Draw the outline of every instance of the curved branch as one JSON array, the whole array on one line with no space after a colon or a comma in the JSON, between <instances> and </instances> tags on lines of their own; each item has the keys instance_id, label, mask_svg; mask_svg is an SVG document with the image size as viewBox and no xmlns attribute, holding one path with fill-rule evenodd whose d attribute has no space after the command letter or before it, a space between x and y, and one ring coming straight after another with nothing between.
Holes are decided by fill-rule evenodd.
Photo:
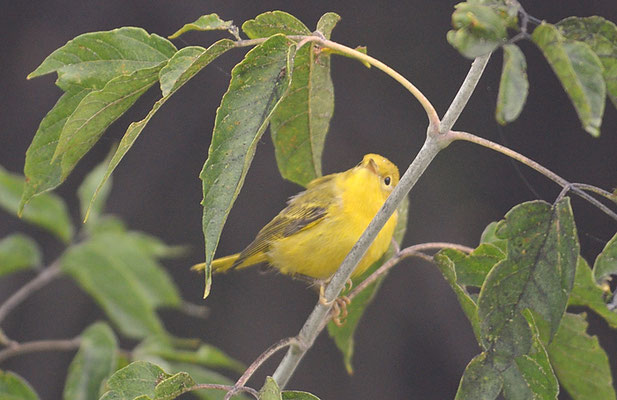
<instances>
[{"instance_id":1,"label":"curved branch","mask_svg":"<svg viewBox=\"0 0 617 400\"><path fill-rule=\"evenodd\" d=\"M244 388L246 383L259 367L274 354L280 350L289 346L298 344L298 340L294 337L290 337L281 340L271 346L260 355L253 362L225 395L224 400L227 400Z\"/></svg>"},{"instance_id":2,"label":"curved branch","mask_svg":"<svg viewBox=\"0 0 617 400\"><path fill-rule=\"evenodd\" d=\"M45 340L20 343L14 344L0 352L0 363L7 359L17 355L45 351L68 351L77 349L81 342L81 337L75 337L77 338L62 340Z\"/></svg>"},{"instance_id":3,"label":"curved branch","mask_svg":"<svg viewBox=\"0 0 617 400\"><path fill-rule=\"evenodd\" d=\"M467 132L457 131L451 131L446 135L453 140L462 140L474 143L498 152L503 154L535 170L545 176L559 185L563 188L571 191L592 204L617 221L617 214L609 208L582 190L590 190L589 185L575 184L571 183L555 173L531 159L513 150L486 139L477 136Z\"/></svg>"},{"instance_id":4,"label":"curved branch","mask_svg":"<svg viewBox=\"0 0 617 400\"><path fill-rule=\"evenodd\" d=\"M42 271L33 279L27 283L5 301L0 307L0 324L8 314L18 305L30 296L35 291L39 289L61 274L61 272L58 261L56 261Z\"/></svg>"}]
</instances>

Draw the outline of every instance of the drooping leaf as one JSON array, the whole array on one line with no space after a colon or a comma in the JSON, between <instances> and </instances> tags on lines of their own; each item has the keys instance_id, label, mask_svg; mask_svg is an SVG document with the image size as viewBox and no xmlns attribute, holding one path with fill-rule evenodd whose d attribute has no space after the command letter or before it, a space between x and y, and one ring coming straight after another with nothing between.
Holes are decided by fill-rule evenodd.
<instances>
[{"instance_id":1,"label":"drooping leaf","mask_svg":"<svg viewBox=\"0 0 617 400\"><path fill-rule=\"evenodd\" d=\"M106 385L107 392L99 400L133 400L141 396L147 396L153 400L155 397L155 389L157 384L171 376L156 365L143 361L136 361L119 370L111 376Z\"/></svg>"},{"instance_id":2,"label":"drooping leaf","mask_svg":"<svg viewBox=\"0 0 617 400\"><path fill-rule=\"evenodd\" d=\"M161 381L155 386L155 400L173 400L182 394L190 390L195 384L195 382L189 374L185 372L179 372Z\"/></svg>"},{"instance_id":3,"label":"drooping leaf","mask_svg":"<svg viewBox=\"0 0 617 400\"><path fill-rule=\"evenodd\" d=\"M616 399L615 389L613 386L612 375L607 354L600 345L596 336L591 336L586 333L587 325L585 314L576 314L566 313L558 331L551 342L547 347L551 362L560 382L574 400L592 400L596 399L611 400Z\"/></svg>"},{"instance_id":4,"label":"drooping leaf","mask_svg":"<svg viewBox=\"0 0 617 400\"><path fill-rule=\"evenodd\" d=\"M508 240L507 257L492 268L483 284L478 300L478 315L481 322L483 345L496 353L495 365L508 364L515 358L529 353L532 342L532 333L527 322L520 313L527 308L539 314L549 324L551 337L556 332L565 309L574 280L579 246L569 200L567 196L552 206L546 202L534 201L521 204L509 211L497 227L497 236Z\"/></svg>"},{"instance_id":5,"label":"drooping leaf","mask_svg":"<svg viewBox=\"0 0 617 400\"><path fill-rule=\"evenodd\" d=\"M95 399L100 396L102 385L107 378L114 372L117 364L116 353L118 345L116 337L110 327L101 321L92 325L85 330L81 336L81 342L79 350L68 369L68 374L64 389L63 396L63 400L84 400Z\"/></svg>"},{"instance_id":6,"label":"drooping leaf","mask_svg":"<svg viewBox=\"0 0 617 400\"><path fill-rule=\"evenodd\" d=\"M28 236L18 233L0 239L0 276L13 273L17 271L41 265L42 257L38 244Z\"/></svg>"},{"instance_id":7,"label":"drooping leaf","mask_svg":"<svg viewBox=\"0 0 617 400\"><path fill-rule=\"evenodd\" d=\"M224 39L215 43L205 50L199 47L188 47L178 51L160 71L159 76L163 97L156 102L145 118L137 122L134 122L129 126L109 164L105 173L93 195L91 202L95 200L100 190L110 176L123 158L130 149L146 126L154 115L167 100L172 95L189 80L194 76L202 69L219 56L228 50L234 47L234 43L230 40Z\"/></svg>"},{"instance_id":8,"label":"drooping leaf","mask_svg":"<svg viewBox=\"0 0 617 400\"><path fill-rule=\"evenodd\" d=\"M569 300L568 306L583 306L587 307L603 318L612 328L617 329L617 312L609 309L604 298L607 293L602 287L597 285L592 275L592 271L586 261L582 257L578 257L575 280L574 285Z\"/></svg>"},{"instance_id":9,"label":"drooping leaf","mask_svg":"<svg viewBox=\"0 0 617 400\"><path fill-rule=\"evenodd\" d=\"M450 30L447 34L447 40L454 47L464 56L470 58L474 58L491 52L501 45L505 44L507 37L508 16L500 13L491 6L479 4L473 4L469 2L456 4L455 10L452 16L452 25L455 30Z\"/></svg>"},{"instance_id":10,"label":"drooping leaf","mask_svg":"<svg viewBox=\"0 0 617 400\"><path fill-rule=\"evenodd\" d=\"M346 369L349 374L353 373L352 359L354 351L354 336L358 325L367 307L372 301L380 287L384 277L382 277L359 293L347 307L348 315L345 319L345 323L341 326L337 326L333 321L329 322L327 326L328 332L342 354ZM393 236L397 243L402 243L408 223L409 198L405 198L400 204L398 208L398 219ZM374 272L386 261L394 255L394 249L390 248L381 259L376 262L361 276L354 279L353 284L354 288Z\"/></svg>"},{"instance_id":11,"label":"drooping leaf","mask_svg":"<svg viewBox=\"0 0 617 400\"><path fill-rule=\"evenodd\" d=\"M151 337L143 341L134 351L142 359L153 356L172 362L199 365L210 368L226 368L241 373L247 368L243 364L227 355L219 349L211 345L205 344L197 340L184 343L180 347L179 343L173 343L170 338L160 337Z\"/></svg>"},{"instance_id":12,"label":"drooping leaf","mask_svg":"<svg viewBox=\"0 0 617 400\"><path fill-rule=\"evenodd\" d=\"M61 269L73 278L101 307L124 335L134 338L141 338L154 334L163 334L162 324L155 312L155 307L159 305L173 305L179 302L177 292L166 272L149 257L141 252L138 247L131 244L129 235L110 233L95 235L89 240L69 249L61 259Z\"/></svg>"},{"instance_id":13,"label":"drooping leaf","mask_svg":"<svg viewBox=\"0 0 617 400\"><path fill-rule=\"evenodd\" d=\"M272 377L268 376L264 385L261 389L259 393L259 400L282 400L282 395L280 390L277 384Z\"/></svg>"},{"instance_id":14,"label":"drooping leaf","mask_svg":"<svg viewBox=\"0 0 617 400\"><path fill-rule=\"evenodd\" d=\"M495 400L501 391L503 384L503 378L497 369L495 369L489 356L484 352L473 358L466 368L459 384L455 399L460 400L474 399L475 400Z\"/></svg>"},{"instance_id":15,"label":"drooping leaf","mask_svg":"<svg viewBox=\"0 0 617 400\"><path fill-rule=\"evenodd\" d=\"M477 305L475 301L471 298L464 285L460 284L457 275L456 264L448 255L448 253L443 250L434 256L434 259L438 267L446 280L450 285L454 291L461 306L464 312L471 324L475 336L479 343L481 343L480 322L478 318Z\"/></svg>"},{"instance_id":16,"label":"drooping leaf","mask_svg":"<svg viewBox=\"0 0 617 400\"><path fill-rule=\"evenodd\" d=\"M108 126L128 110L146 90L150 88L158 79L158 73L167 61L150 68L138 70L129 75L121 75L110 80L102 89L94 91L86 95L65 123L52 159L52 163L57 158L61 157L62 179L65 179L76 164L95 144Z\"/></svg>"},{"instance_id":17,"label":"drooping leaf","mask_svg":"<svg viewBox=\"0 0 617 400\"><path fill-rule=\"evenodd\" d=\"M56 187L63 181L60 160L51 161L63 128L68 118L75 110L81 101L92 89L72 85L66 91L42 120L34 137L26 152L26 158L24 168L24 173L26 177L26 183L18 209L21 214L25 205L29 202L32 197Z\"/></svg>"},{"instance_id":18,"label":"drooping leaf","mask_svg":"<svg viewBox=\"0 0 617 400\"><path fill-rule=\"evenodd\" d=\"M252 39L269 37L277 34L292 35L311 35L310 30L299 20L290 14L283 11L276 11L266 12L259 15L254 19L244 22L242 29L248 37Z\"/></svg>"},{"instance_id":19,"label":"drooping leaf","mask_svg":"<svg viewBox=\"0 0 617 400\"><path fill-rule=\"evenodd\" d=\"M604 282L612 275L617 274L617 234L615 234L606 245L601 253L597 257L594 264L593 273L596 282L600 284Z\"/></svg>"},{"instance_id":20,"label":"drooping leaf","mask_svg":"<svg viewBox=\"0 0 617 400\"><path fill-rule=\"evenodd\" d=\"M567 40L553 24L543 23L535 29L532 35L532 40L540 48L571 100L582 124L584 129L593 136L599 136L605 102L606 87L602 73L604 69L600 60L589 45L582 42Z\"/></svg>"},{"instance_id":21,"label":"drooping leaf","mask_svg":"<svg viewBox=\"0 0 617 400\"><path fill-rule=\"evenodd\" d=\"M102 187L101 187L99 195L96 201L91 203L91 201L98 185L105 173L106 161L98 165L88 173L78 188L77 193L80 206L81 216L84 221L96 222L102 213L108 196L111 190L111 181L109 181Z\"/></svg>"},{"instance_id":22,"label":"drooping leaf","mask_svg":"<svg viewBox=\"0 0 617 400\"><path fill-rule=\"evenodd\" d=\"M125 27L108 31L87 33L78 36L50 54L35 71L28 75L28 79L54 72L58 73L58 86L65 90L73 84L84 88L101 89L111 80L122 75L129 75L136 71L155 67L170 58L177 50L173 44L166 39L154 34L149 34L141 28L129 27Z\"/></svg>"},{"instance_id":23,"label":"drooping leaf","mask_svg":"<svg viewBox=\"0 0 617 400\"><path fill-rule=\"evenodd\" d=\"M0 370L0 397L4 400L39 400L38 396L31 386L22 378L18 375L9 371L4 371Z\"/></svg>"},{"instance_id":24,"label":"drooping leaf","mask_svg":"<svg viewBox=\"0 0 617 400\"><path fill-rule=\"evenodd\" d=\"M456 274L456 280L460 285L469 286L481 287L488 273L495 264L505 258L506 254L498 247L488 243L484 243L479 245L472 253L466 254L461 251L453 249L444 249L439 252L448 257L454 264Z\"/></svg>"},{"instance_id":25,"label":"drooping leaf","mask_svg":"<svg viewBox=\"0 0 617 400\"><path fill-rule=\"evenodd\" d=\"M288 90L295 48L287 38L282 35L276 35L248 52L243 60L233 68L231 81L228 90L223 97L216 116L214 129L207 159L200 175L203 185L203 229L205 241L205 285L204 298L209 294L211 281L211 262L219 240L222 229L231 208L242 186L258 142L266 128L274 109Z\"/></svg>"},{"instance_id":26,"label":"drooping leaf","mask_svg":"<svg viewBox=\"0 0 617 400\"><path fill-rule=\"evenodd\" d=\"M614 23L599 16L592 16L590 17L569 17L563 20L559 21L556 25L562 34L569 39L581 41L587 43L599 58L604 68L603 74L606 85L607 93L614 106L617 107L617 27Z\"/></svg>"},{"instance_id":27,"label":"drooping leaf","mask_svg":"<svg viewBox=\"0 0 617 400\"><path fill-rule=\"evenodd\" d=\"M70 241L73 236L74 230L67 208L63 200L59 197L53 194L43 194L33 199L29 207L24 210L21 216L24 220L40 227L48 231L66 243ZM0 207L9 213L17 216L21 197L24 190L25 184L23 176L16 174L10 173L0 166Z\"/></svg>"},{"instance_id":28,"label":"drooping leaf","mask_svg":"<svg viewBox=\"0 0 617 400\"><path fill-rule=\"evenodd\" d=\"M226 30L229 30L233 25L233 20L225 21L220 18L215 12L214 13L201 16L194 22L185 24L184 26L173 34L168 37L170 39L174 39L187 32L192 31Z\"/></svg>"},{"instance_id":29,"label":"drooping leaf","mask_svg":"<svg viewBox=\"0 0 617 400\"><path fill-rule=\"evenodd\" d=\"M272 116L270 128L272 136L278 168L284 178L303 186L312 180L322 175L321 160L325 139L334 110L334 89L330 74L330 55L326 53L321 53L313 43L308 43L297 51L294 62L294 70L289 94L283 99ZM328 13L320 19L318 26L328 38L340 16L332 13Z\"/></svg>"},{"instance_id":30,"label":"drooping leaf","mask_svg":"<svg viewBox=\"0 0 617 400\"><path fill-rule=\"evenodd\" d=\"M508 44L503 47L504 56L496 109L496 119L502 126L517 119L521 112L527 98L529 84L527 78L525 57L519 47L514 44Z\"/></svg>"}]
</instances>

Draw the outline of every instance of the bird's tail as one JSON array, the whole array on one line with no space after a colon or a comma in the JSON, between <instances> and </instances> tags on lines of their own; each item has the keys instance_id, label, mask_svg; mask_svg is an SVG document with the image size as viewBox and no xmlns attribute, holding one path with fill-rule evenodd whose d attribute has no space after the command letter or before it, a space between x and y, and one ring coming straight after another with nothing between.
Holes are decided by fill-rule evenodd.
<instances>
[{"instance_id":1,"label":"bird's tail","mask_svg":"<svg viewBox=\"0 0 617 400\"><path fill-rule=\"evenodd\" d=\"M266 261L266 257L263 253L259 253L244 259L238 262L240 257L240 253L235 254L223 257L213 260L212 265L212 270L215 272L225 272L233 268L243 268ZM205 268L205 263L199 263L192 266L190 270L197 271L203 271Z\"/></svg>"}]
</instances>

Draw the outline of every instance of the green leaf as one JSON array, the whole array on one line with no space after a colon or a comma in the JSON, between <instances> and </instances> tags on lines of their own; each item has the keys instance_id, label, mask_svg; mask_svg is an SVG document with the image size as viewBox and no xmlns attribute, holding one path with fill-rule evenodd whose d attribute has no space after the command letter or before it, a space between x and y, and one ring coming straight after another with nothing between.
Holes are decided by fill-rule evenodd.
<instances>
[{"instance_id":1,"label":"green leaf","mask_svg":"<svg viewBox=\"0 0 617 400\"><path fill-rule=\"evenodd\" d=\"M29 202L32 197L56 187L63 181L60 160L51 161L56 148L59 137L68 118L75 110L81 101L92 90L77 86L71 86L42 120L36 133L26 153L26 158L24 168L24 173L26 177L26 183L18 209L21 214L25 205Z\"/></svg>"},{"instance_id":2,"label":"green leaf","mask_svg":"<svg viewBox=\"0 0 617 400\"><path fill-rule=\"evenodd\" d=\"M259 400L282 400L282 395L280 390L277 384L272 377L268 376L264 385L261 389L259 393Z\"/></svg>"},{"instance_id":3,"label":"green leaf","mask_svg":"<svg viewBox=\"0 0 617 400\"><path fill-rule=\"evenodd\" d=\"M455 6L455 11L452 16L452 24L455 29L448 32L447 37L448 42L460 52L464 56L470 58L474 58L491 52L501 45L505 43L507 36L506 28L508 24L508 19L507 15L501 14L492 7L486 5L468 3L460 3Z\"/></svg>"},{"instance_id":4,"label":"green leaf","mask_svg":"<svg viewBox=\"0 0 617 400\"><path fill-rule=\"evenodd\" d=\"M605 102L606 88L602 74L604 69L598 57L588 45L582 42L567 40L554 25L543 23L534 30L532 37L533 42L540 48L571 100L575 108L584 129L593 136L599 136Z\"/></svg>"},{"instance_id":5,"label":"green leaf","mask_svg":"<svg viewBox=\"0 0 617 400\"><path fill-rule=\"evenodd\" d=\"M101 89L111 80L122 75L129 75L138 70L147 69L157 66L171 57L177 50L173 44L166 39L154 34L149 34L141 28L129 27L125 27L108 31L85 33L71 40L48 56L38 68L27 77L29 79L53 72L58 72L57 85L65 90L71 85L76 85L84 88Z\"/></svg>"},{"instance_id":6,"label":"green leaf","mask_svg":"<svg viewBox=\"0 0 617 400\"><path fill-rule=\"evenodd\" d=\"M333 12L327 12L320 18L317 24L317 28L316 30L320 32L326 39L330 39L331 33L335 26L342 19L339 15Z\"/></svg>"},{"instance_id":7,"label":"green leaf","mask_svg":"<svg viewBox=\"0 0 617 400\"><path fill-rule=\"evenodd\" d=\"M78 188L77 193L80 205L81 216L84 221L96 222L102 214L107 199L111 190L111 180L101 187L99 196L95 202L91 202L91 201L99 183L105 174L106 162L105 160L104 162L98 165L88 173Z\"/></svg>"},{"instance_id":8,"label":"green leaf","mask_svg":"<svg viewBox=\"0 0 617 400\"><path fill-rule=\"evenodd\" d=\"M93 202L101 189L125 155L130 149L146 126L154 115L167 100L172 95L189 80L194 76L202 69L219 56L228 50L234 47L234 43L226 38L215 43L205 50L199 47L193 47L185 48L177 52L164 67L160 70L159 75L163 97L156 102L145 118L137 122L133 122L129 126L109 164L105 173L93 195L91 202Z\"/></svg>"},{"instance_id":9,"label":"green leaf","mask_svg":"<svg viewBox=\"0 0 617 400\"><path fill-rule=\"evenodd\" d=\"M473 359L467 366L459 384L455 399L460 400L472 399L475 400L492 400L496 398L501 391L503 384L502 376L494 367L487 353L481 353Z\"/></svg>"},{"instance_id":10,"label":"green leaf","mask_svg":"<svg viewBox=\"0 0 617 400\"><path fill-rule=\"evenodd\" d=\"M374 298L383 281L383 276L358 294L347 307L348 315L343 326L337 326L334 322L330 321L327 326L328 332L342 354L346 369L349 374L353 373L352 359L354 351L354 336L358 325L366 309ZM397 243L402 243L408 223L409 198L405 198L398 207L398 219L393 236ZM353 279L353 287L357 286L380 267L385 262L394 255L394 249L390 248L387 252L364 273L360 277Z\"/></svg>"},{"instance_id":11,"label":"green leaf","mask_svg":"<svg viewBox=\"0 0 617 400\"><path fill-rule=\"evenodd\" d=\"M254 19L244 22L242 29L248 37L252 39L269 37L277 34L292 35L311 35L310 30L300 21L292 15L282 11L276 11L266 12L259 15Z\"/></svg>"},{"instance_id":12,"label":"green leaf","mask_svg":"<svg viewBox=\"0 0 617 400\"><path fill-rule=\"evenodd\" d=\"M574 285L569 300L568 306L584 306L589 308L603 318L612 328L617 329L617 312L610 310L607 306L605 299L606 292L602 287L597 285L592 275L592 271L587 263L583 258L579 257L578 260ZM610 294L610 290L607 292Z\"/></svg>"},{"instance_id":13,"label":"green leaf","mask_svg":"<svg viewBox=\"0 0 617 400\"><path fill-rule=\"evenodd\" d=\"M272 117L270 128L278 167L283 177L302 186L306 186L310 181L322 175L321 160L325 139L334 110L334 90L330 72L330 55L320 51L313 43L308 43L296 52L292 80L289 92L277 107ZM335 23L336 18L326 13L326 21L319 20L323 29L328 36Z\"/></svg>"},{"instance_id":14,"label":"green leaf","mask_svg":"<svg viewBox=\"0 0 617 400\"><path fill-rule=\"evenodd\" d=\"M76 164L90 149L98 140L108 126L116 120L134 104L140 96L158 80L158 73L167 61L150 68L138 70L129 75L121 75L110 80L102 89L94 91L86 95L65 123L52 159L52 163L58 157L62 158L61 164L62 174L61 178L65 179Z\"/></svg>"},{"instance_id":15,"label":"green leaf","mask_svg":"<svg viewBox=\"0 0 617 400\"><path fill-rule=\"evenodd\" d=\"M316 396L310 393L301 391L283 391L282 394L282 400L318 400L320 399Z\"/></svg>"},{"instance_id":16,"label":"green leaf","mask_svg":"<svg viewBox=\"0 0 617 400\"><path fill-rule=\"evenodd\" d=\"M224 224L231 208L242 186L255 152L257 144L266 128L274 109L288 90L291 77L292 65L295 48L287 38L281 35L276 35L249 51L243 60L233 68L231 81L228 90L225 94L217 111L212 139L207 159L200 175L203 185L203 229L205 241L205 285L204 298L209 294L211 281L211 264L220 236Z\"/></svg>"},{"instance_id":17,"label":"green leaf","mask_svg":"<svg viewBox=\"0 0 617 400\"><path fill-rule=\"evenodd\" d=\"M191 31L198 31L221 30L229 30L233 25L233 21L225 21L220 18L216 13L211 13L213 14L204 15L200 17L192 23L185 24L183 27L167 38L174 39L178 37L184 33Z\"/></svg>"},{"instance_id":18,"label":"green leaf","mask_svg":"<svg viewBox=\"0 0 617 400\"><path fill-rule=\"evenodd\" d=\"M461 251L452 249L444 249L439 252L448 257L454 264L456 272L456 282L461 285L466 286L470 286L481 287L487 275L494 265L506 257L505 253L499 247L487 243L479 245L472 253L466 254Z\"/></svg>"},{"instance_id":19,"label":"green leaf","mask_svg":"<svg viewBox=\"0 0 617 400\"><path fill-rule=\"evenodd\" d=\"M467 291L464 285L460 284L457 275L456 263L449 257L448 253L442 250L433 257L438 267L446 280L450 285L454 291L461 306L465 314L471 323L474 334L479 343L481 343L480 322L478 318L477 304L476 304Z\"/></svg>"},{"instance_id":20,"label":"green leaf","mask_svg":"<svg viewBox=\"0 0 617 400\"><path fill-rule=\"evenodd\" d=\"M518 371L514 375L521 378L518 382L514 382L504 373L504 393L508 399L522 398L547 399L556 399L559 392L559 385L551 366L547 352L540 338L532 312L527 309L523 313L531 329L533 337L531 350L529 354L525 354L515 358L514 362L509 369ZM517 396L513 394L516 393L523 396ZM520 386L516 389L514 385ZM529 395L524 395L524 393L529 393ZM507 395L510 391L511 395Z\"/></svg>"},{"instance_id":21,"label":"green leaf","mask_svg":"<svg viewBox=\"0 0 617 400\"><path fill-rule=\"evenodd\" d=\"M143 252L130 235L116 232L98 234L89 240L69 249L61 259L61 268L68 274L89 294L93 297L124 335L134 338L141 338L154 334L163 334L163 327L154 309L159 306L178 306L181 301L177 290L167 272L149 255Z\"/></svg>"},{"instance_id":22,"label":"green leaf","mask_svg":"<svg viewBox=\"0 0 617 400\"><path fill-rule=\"evenodd\" d=\"M119 370L111 376L106 385L107 391L99 400L133 400L140 396L147 396L153 399L155 398L155 389L157 384L171 376L164 372L159 366L143 361L136 361Z\"/></svg>"},{"instance_id":23,"label":"green leaf","mask_svg":"<svg viewBox=\"0 0 617 400\"><path fill-rule=\"evenodd\" d=\"M607 355L600 345L596 336L591 336L586 333L587 328L586 315L566 313L558 331L548 346L548 351L551 362L560 382L574 400L592 400L596 399L611 400L617 399L613 385L612 375Z\"/></svg>"},{"instance_id":24,"label":"green leaf","mask_svg":"<svg viewBox=\"0 0 617 400\"><path fill-rule=\"evenodd\" d=\"M594 264L593 273L595 281L601 284L609 280L611 275L617 274L617 234L615 234L606 245L601 253L597 257Z\"/></svg>"},{"instance_id":25,"label":"green leaf","mask_svg":"<svg viewBox=\"0 0 617 400\"><path fill-rule=\"evenodd\" d=\"M589 17L570 17L560 21L556 25L562 34L569 39L581 41L587 43L599 58L604 68L603 75L605 82L608 95L615 107L617 107L617 27L614 23L599 16L593 16Z\"/></svg>"},{"instance_id":26,"label":"green leaf","mask_svg":"<svg viewBox=\"0 0 617 400\"><path fill-rule=\"evenodd\" d=\"M25 209L21 216L26 221L42 228L48 231L66 243L70 242L74 232L73 226L65 204L61 198L52 194L45 194L34 198L28 208ZM0 166L0 207L9 213L17 216L21 197L25 184L23 176L16 174L10 173Z\"/></svg>"},{"instance_id":27,"label":"green leaf","mask_svg":"<svg viewBox=\"0 0 617 400\"><path fill-rule=\"evenodd\" d=\"M187 249L183 246L168 245L160 239L149 234L137 231L132 231L127 233L130 236L131 244L140 248L143 252L151 257L158 258L175 258L186 254Z\"/></svg>"},{"instance_id":28,"label":"green leaf","mask_svg":"<svg viewBox=\"0 0 617 400\"><path fill-rule=\"evenodd\" d=\"M116 357L116 353L118 346L117 340L111 328L106 324L101 321L92 325L85 330L81 336L81 342L79 350L68 369L68 374L63 393L63 399L68 400L85 400L94 399L99 398L103 382L114 372L117 362Z\"/></svg>"},{"instance_id":29,"label":"green leaf","mask_svg":"<svg viewBox=\"0 0 617 400\"><path fill-rule=\"evenodd\" d=\"M507 240L501 239L496 236L496 231L498 223L496 220L487 225L483 232L481 236L480 243L486 243L491 244L497 247L505 253L507 250Z\"/></svg>"},{"instance_id":30,"label":"green leaf","mask_svg":"<svg viewBox=\"0 0 617 400\"><path fill-rule=\"evenodd\" d=\"M519 47L513 44L508 44L503 47L504 56L499 90L497 99L496 114L496 119L502 126L517 119L521 112L525 103L528 92L529 84L527 78L525 57Z\"/></svg>"},{"instance_id":31,"label":"green leaf","mask_svg":"<svg viewBox=\"0 0 617 400\"><path fill-rule=\"evenodd\" d=\"M543 201L534 201L521 204L509 211L497 227L497 236L508 240L507 258L499 262L489 273L482 287L478 300L478 315L481 322L483 345L496 353L495 365L500 366L502 362L509 364L513 358L529 353L532 342L532 336L527 322L520 313L527 308L537 313L549 323L551 337L556 332L565 309L574 280L579 247L569 199L565 197L553 206Z\"/></svg>"},{"instance_id":32,"label":"green leaf","mask_svg":"<svg viewBox=\"0 0 617 400\"><path fill-rule=\"evenodd\" d=\"M42 259L41 253L37 243L28 236L18 233L0 239L0 276L13 273L17 271L30 268L41 265Z\"/></svg>"},{"instance_id":33,"label":"green leaf","mask_svg":"<svg viewBox=\"0 0 617 400\"><path fill-rule=\"evenodd\" d=\"M241 373L247 368L243 364L229 356L216 347L193 340L183 343L173 343L169 338L161 337L150 337L143 341L134 351L141 358L146 359L153 356L169 361L179 363L200 365L205 367L214 368L226 368Z\"/></svg>"},{"instance_id":34,"label":"green leaf","mask_svg":"<svg viewBox=\"0 0 617 400\"><path fill-rule=\"evenodd\" d=\"M179 372L174 375L161 381L155 388L155 400L171 400L175 399L182 394L188 392L195 384L195 382L187 372Z\"/></svg>"},{"instance_id":35,"label":"green leaf","mask_svg":"<svg viewBox=\"0 0 617 400\"><path fill-rule=\"evenodd\" d=\"M0 397L4 400L39 400L38 396L31 386L22 378L20 376L9 371L4 371L0 370Z\"/></svg>"},{"instance_id":36,"label":"green leaf","mask_svg":"<svg viewBox=\"0 0 617 400\"><path fill-rule=\"evenodd\" d=\"M194 364L192 364L160 361L166 365L165 369L171 373L186 372L192 377L195 382L200 383L205 383L227 385L233 385L235 382L224 376L218 373ZM197 390L192 392L193 395L203 400L222 400L227 392L220 390L205 390ZM240 395L236 395L231 398L238 400L240 399L247 400L246 396Z\"/></svg>"}]
</instances>

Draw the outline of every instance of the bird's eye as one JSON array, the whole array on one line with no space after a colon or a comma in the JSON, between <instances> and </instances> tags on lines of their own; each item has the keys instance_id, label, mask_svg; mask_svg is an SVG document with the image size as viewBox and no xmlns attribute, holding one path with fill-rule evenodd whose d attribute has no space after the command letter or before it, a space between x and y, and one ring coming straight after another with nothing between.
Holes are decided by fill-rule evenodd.
<instances>
[{"instance_id":1,"label":"bird's eye","mask_svg":"<svg viewBox=\"0 0 617 400\"><path fill-rule=\"evenodd\" d=\"M386 186L389 186L391 182L391 178L388 176L384 178L384 182Z\"/></svg>"}]
</instances>

